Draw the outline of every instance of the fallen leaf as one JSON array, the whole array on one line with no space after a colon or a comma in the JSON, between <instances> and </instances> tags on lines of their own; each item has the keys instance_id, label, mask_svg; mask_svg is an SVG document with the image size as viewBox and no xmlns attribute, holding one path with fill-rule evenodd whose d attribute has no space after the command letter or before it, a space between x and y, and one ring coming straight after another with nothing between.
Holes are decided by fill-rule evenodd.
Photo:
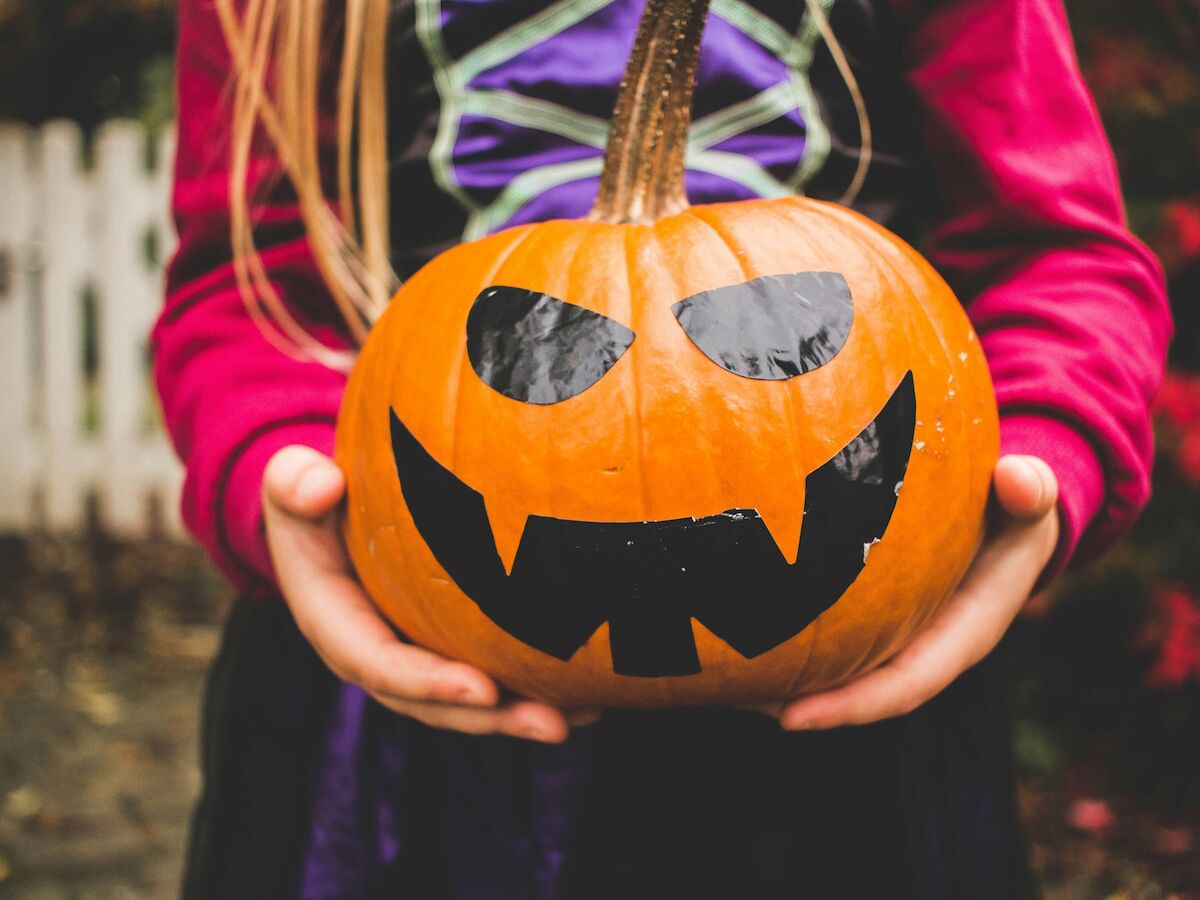
<instances>
[{"instance_id":1,"label":"fallen leaf","mask_svg":"<svg viewBox=\"0 0 1200 900\"><path fill-rule=\"evenodd\" d=\"M1154 832L1153 845L1156 852L1165 856L1185 856L1191 853L1194 843L1192 829L1185 827L1160 827Z\"/></svg>"},{"instance_id":2,"label":"fallen leaf","mask_svg":"<svg viewBox=\"0 0 1200 900\"><path fill-rule=\"evenodd\" d=\"M1072 826L1081 831L1091 834L1100 834L1111 830L1116 825L1116 817L1108 803L1104 800L1091 798L1081 798L1073 803L1069 812L1068 820Z\"/></svg>"},{"instance_id":3,"label":"fallen leaf","mask_svg":"<svg viewBox=\"0 0 1200 900\"><path fill-rule=\"evenodd\" d=\"M14 819L23 820L33 817L40 812L43 806L43 802L35 788L31 785L25 785L8 793L5 803L5 812Z\"/></svg>"}]
</instances>

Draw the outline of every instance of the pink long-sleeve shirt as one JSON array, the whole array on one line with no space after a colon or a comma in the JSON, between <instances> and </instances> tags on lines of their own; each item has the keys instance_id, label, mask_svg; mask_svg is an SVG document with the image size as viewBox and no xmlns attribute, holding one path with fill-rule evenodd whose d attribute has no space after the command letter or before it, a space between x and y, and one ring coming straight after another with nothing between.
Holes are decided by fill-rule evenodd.
<instances>
[{"instance_id":1,"label":"pink long-sleeve shirt","mask_svg":"<svg viewBox=\"0 0 1200 900\"><path fill-rule=\"evenodd\" d=\"M854 20L833 21L856 62L877 132L877 158L859 207L891 225L889 212L915 167L932 175L924 251L966 304L990 363L1002 417L1002 450L1043 457L1059 477L1062 530L1056 568L1102 551L1129 525L1147 499L1152 450L1148 405L1160 379L1170 325L1161 272L1154 257L1127 230L1111 151L1078 70L1064 13L1056 0L893 0L889 32L867 36L895 53L854 52ZM229 59L210 3L186 0L180 4L179 135L173 208L181 242L169 271L167 299L153 334L155 373L168 427L187 470L182 509L187 525L234 582L248 593L271 594L273 574L263 532L260 493L264 465L276 450L293 443L329 452L345 376L320 365L291 358L270 345L244 309L231 262L228 203ZM275 184L279 168L265 145L252 161L251 179L260 196L258 241L269 276L284 298L331 342L339 340L293 197ZM853 149L843 147L845 97L823 89L819 59L808 72L825 123L797 106L762 131L734 135L723 149L755 159L769 175L781 156L807 154L819 127L832 136L833 148L808 193L836 197ZM739 82L773 78L767 57L755 70L736 68L751 52L720 22L710 24L701 62L696 111L735 97ZM449 160L463 191L486 192L488 184L472 182L473 165L500 160L528 134L491 122L487 130L465 117ZM409 198L436 194L425 118L412 113L409 140L396 150L394 177L410 180ZM595 82L577 89L581 104L597 90L612 103L621 56L611 74L599 63ZM421 260L421 224L408 226L400 213L398 256ZM754 192L689 174L689 185L704 199ZM470 3L442 25L450 45L471 32ZM393 84L394 106L427 104L430 90ZM517 59L503 75L511 89L538 62ZM449 201L441 195L420 208L424 216ZM614 26L601 22L592 40L605 39ZM539 152L563 152L547 138Z\"/></svg>"}]
</instances>

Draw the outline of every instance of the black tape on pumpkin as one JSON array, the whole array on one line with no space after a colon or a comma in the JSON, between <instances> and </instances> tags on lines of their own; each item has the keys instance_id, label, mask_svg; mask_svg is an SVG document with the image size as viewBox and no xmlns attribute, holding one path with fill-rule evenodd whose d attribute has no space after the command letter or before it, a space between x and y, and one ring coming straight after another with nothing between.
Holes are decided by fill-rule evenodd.
<instances>
[{"instance_id":1,"label":"black tape on pumpkin","mask_svg":"<svg viewBox=\"0 0 1200 900\"><path fill-rule=\"evenodd\" d=\"M837 454L807 477L803 528L796 562L789 565L756 511L735 509L713 516L645 522L585 522L530 515L510 573L506 575L495 545L482 496L438 463L390 410L392 445L402 492L416 527L447 574L492 621L521 642L566 661L607 621L615 673L649 677L693 674L701 670L690 621L695 618L746 658L757 656L799 633L842 596L865 566L870 547L883 536L891 518L910 455L915 427L915 390L910 371L874 420Z\"/></svg>"},{"instance_id":2,"label":"black tape on pumpkin","mask_svg":"<svg viewBox=\"0 0 1200 900\"><path fill-rule=\"evenodd\" d=\"M674 316L695 345L712 361L732 373L757 380L785 380L813 370L830 362L847 340L853 320L853 305L849 287L843 275L831 272L808 272L764 277L699 293L672 305Z\"/></svg>"},{"instance_id":3,"label":"black tape on pumpkin","mask_svg":"<svg viewBox=\"0 0 1200 900\"><path fill-rule=\"evenodd\" d=\"M470 310L466 327L467 350L473 369L485 384L502 394L522 402L543 405L556 403L581 393L601 379L632 344L635 334L621 323L600 314L540 292L505 286L491 286L480 293Z\"/></svg>"}]
</instances>

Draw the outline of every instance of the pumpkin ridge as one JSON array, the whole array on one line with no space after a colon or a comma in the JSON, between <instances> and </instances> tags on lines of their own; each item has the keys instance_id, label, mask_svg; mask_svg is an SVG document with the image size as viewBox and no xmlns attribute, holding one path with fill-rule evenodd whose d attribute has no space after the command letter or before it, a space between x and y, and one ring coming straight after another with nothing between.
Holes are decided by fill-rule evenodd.
<instances>
[{"instance_id":1,"label":"pumpkin ridge","mask_svg":"<svg viewBox=\"0 0 1200 900\"><path fill-rule=\"evenodd\" d=\"M870 233L870 229L858 229L856 220L836 215L842 210L835 206L803 197L803 206L788 199L789 207L797 208L800 215L811 216L814 212L824 220L828 229L835 231L840 238L856 247L866 262L883 282L892 282L889 269L885 271L876 258L877 251L862 239L865 232ZM838 683L883 662L893 654L881 658L876 655L880 646L887 642L896 643L896 634L889 635L881 624L872 629L868 645L860 649L854 662L848 665L843 661L844 672L837 677ZM860 361L868 345L874 361L859 368L882 368L882 362L888 356L887 348L880 346L879 338L874 328L867 328L855 349ZM775 204L770 209L792 227L796 227L796 222ZM944 344L934 323L926 315L927 326L938 340L937 347L944 351ZM901 628L907 635L914 634L924 622L923 617L917 628L913 628L913 618L908 618ZM810 656L816 655L817 628L825 617L824 613L813 623L814 633ZM817 245L824 256L824 249L819 241ZM916 293L909 288L909 292L915 299ZM929 608L935 608L937 604L931 604Z\"/></svg>"},{"instance_id":2,"label":"pumpkin ridge","mask_svg":"<svg viewBox=\"0 0 1200 900\"><path fill-rule=\"evenodd\" d=\"M449 420L451 424L449 458L451 468L456 469L460 463L459 454L459 437L458 433L460 417L458 413L467 369L474 373L468 357L466 340L459 341L454 368L455 378L453 390L447 392L447 400L451 401L449 411ZM482 279L484 286L492 283L500 270L513 254L528 241L538 229L531 226L514 235L514 239L508 242L491 262L486 277Z\"/></svg>"},{"instance_id":3,"label":"pumpkin ridge","mask_svg":"<svg viewBox=\"0 0 1200 900\"><path fill-rule=\"evenodd\" d=\"M806 218L823 218L826 210L833 205L800 197L783 199L767 204L770 213L791 231L802 234L809 250L814 255L824 258L832 254L828 246L828 226L818 230L813 228ZM842 353L852 350L858 355L858 372L882 369L882 362L887 356L880 344L876 330L865 323L865 318L856 307L853 326L845 344L828 364L835 365ZM836 433L827 445L839 449L866 424L856 424L852 423L845 427L849 434ZM889 392L897 386L892 380L881 378L885 391ZM813 468L819 467L840 451L834 449L829 456L822 456ZM869 348L870 364L863 365L860 357ZM793 212L797 213L796 218L791 217ZM845 235L841 229L837 229L840 234Z\"/></svg>"},{"instance_id":4,"label":"pumpkin ridge","mask_svg":"<svg viewBox=\"0 0 1200 900\"><path fill-rule=\"evenodd\" d=\"M812 682L811 662L817 656L816 649L826 617L824 613L816 618L809 626L792 640L796 641L807 635L806 648L807 652L804 659L803 665L790 665L791 676L786 690L782 693L782 697L789 699L797 696L801 693L802 681ZM781 646L787 647L787 643Z\"/></svg>"},{"instance_id":5,"label":"pumpkin ridge","mask_svg":"<svg viewBox=\"0 0 1200 900\"><path fill-rule=\"evenodd\" d=\"M931 314L926 293L914 288L908 275L918 272L923 267L928 267L944 285L944 280L934 267L921 257L913 247L898 236L892 236L894 248L909 265L903 270L898 267L891 267L898 272L941 346L948 362L952 367L954 357L946 343L945 337ZM863 253L878 267L875 257L880 252L862 238L874 239L879 228L875 223L848 209L831 205L828 215L842 226L843 233L852 233L856 244L866 248ZM973 328L968 318L968 327Z\"/></svg>"},{"instance_id":6,"label":"pumpkin ridge","mask_svg":"<svg viewBox=\"0 0 1200 900\"><path fill-rule=\"evenodd\" d=\"M722 248L726 250L736 266L742 271L744 278L748 275L744 262L738 255L735 249L729 245L721 231L715 227L703 216L698 213L703 207L690 206L676 215L697 223L714 235ZM723 460L712 458L716 455L710 455L709 462L709 467L713 477L722 487L723 491L728 489L728 481L722 473L728 471L728 467L722 464ZM708 440L713 431L709 418L705 417L701 424L705 429L704 435L707 445L711 447L720 446L719 442ZM675 296L679 296L680 292L676 291Z\"/></svg>"},{"instance_id":7,"label":"pumpkin ridge","mask_svg":"<svg viewBox=\"0 0 1200 900\"><path fill-rule=\"evenodd\" d=\"M742 272L743 279L747 281L751 280L761 274L749 267L748 262L751 253L741 239L730 235L724 225L715 224L706 213L705 207L688 207L683 213L702 223L716 235L723 246L727 248L736 261ZM788 417L788 435L798 434L800 429L800 419L795 408L795 382L785 386L783 407ZM793 476L799 484L803 485L808 473L804 471L805 465L795 453L789 453L787 457ZM761 201L760 208L774 212L776 204L769 201ZM798 231L790 221L788 225L790 231Z\"/></svg>"},{"instance_id":8,"label":"pumpkin ridge","mask_svg":"<svg viewBox=\"0 0 1200 900\"><path fill-rule=\"evenodd\" d=\"M643 427L642 392L641 387L641 353L633 359L630 383L632 401L635 443L638 461L637 483L643 518L649 518L650 498L650 489L647 477L645 438ZM622 270L625 282L624 296L627 304L626 316L630 326L636 333L638 329L634 317L634 286L632 273L637 270L634 240L641 232L651 232L653 230L634 226L626 228L622 241L623 257Z\"/></svg>"},{"instance_id":9,"label":"pumpkin ridge","mask_svg":"<svg viewBox=\"0 0 1200 900\"><path fill-rule=\"evenodd\" d=\"M463 418L458 414L462 401L462 394L467 378L466 371L473 373L468 357L465 339L457 342L458 347L453 368L454 376L454 386L446 395L449 404L448 417L443 413L443 429L449 422L450 432L450 444L447 456L451 466L457 468L459 463L460 441L460 424ZM459 656L466 656L462 653L464 637L461 629L453 628L453 619L426 614L425 619L427 627L431 626L445 646L456 648ZM537 230L531 226L512 236L489 264L488 273L483 280L485 284L491 282L499 270L518 248L525 244ZM440 570L441 564L435 560L435 564Z\"/></svg>"},{"instance_id":10,"label":"pumpkin ridge","mask_svg":"<svg viewBox=\"0 0 1200 900\"><path fill-rule=\"evenodd\" d=\"M604 228L588 223L573 223L578 226L575 230L578 235L578 241L566 252L567 282L571 284L583 283L587 281L587 268L597 256L595 249L607 235ZM555 471L559 470L560 455L554 441L554 433L548 421L543 426L548 449L546 454ZM562 488L557 479L550 479L551 488L548 498L547 508L551 516L557 518L561 509L560 494ZM585 390L596 390L606 376L602 376L601 381ZM626 318L626 326L635 331L632 321ZM636 335L630 349L638 343ZM563 298L575 303L576 298ZM605 315L614 311L608 309ZM628 355L628 350L622 357Z\"/></svg>"},{"instance_id":11,"label":"pumpkin ridge","mask_svg":"<svg viewBox=\"0 0 1200 900\"><path fill-rule=\"evenodd\" d=\"M910 275L919 274L919 268L911 253L903 252L900 257L907 265L883 265L877 250L873 250L867 243L868 236L873 236L874 227L853 217L837 215L839 209L832 217L844 232L852 234L852 240L863 249L864 255L874 270L885 273L887 279L898 278L901 285L908 291L928 330L933 336L948 369L954 374L954 359L939 326L927 306L924 293L914 288ZM913 605L900 642L897 635L891 635L892 644L905 643L922 630L939 606L931 604L925 606ZM961 440L971 443L971 431L966 420L967 412L961 402L954 405ZM977 479L974 454L964 454L966 467L965 484L974 485ZM943 385L938 390L945 391L949 385Z\"/></svg>"},{"instance_id":12,"label":"pumpkin ridge","mask_svg":"<svg viewBox=\"0 0 1200 900\"><path fill-rule=\"evenodd\" d=\"M890 265L886 267L887 275L897 277L911 295L929 330L936 340L948 368L954 373L956 356L952 353L940 328L929 308L925 293L915 288L910 275L921 274L920 265L923 261L905 244L900 244L900 249L909 248L901 254L901 259L908 264L904 266ZM879 271L886 271L884 267L877 258L879 253L866 248L866 242L861 238L867 230L862 222L846 219L855 233L855 242L864 247L864 251L871 265ZM967 411L962 404L955 404L960 422L960 433L970 442L970 430L966 422ZM968 454L968 483L973 484L975 480L973 470L974 458ZM941 389L947 390L948 385Z\"/></svg>"},{"instance_id":13,"label":"pumpkin ridge","mask_svg":"<svg viewBox=\"0 0 1200 900\"><path fill-rule=\"evenodd\" d=\"M937 325L920 292L913 290L907 269L902 270L897 267L900 278L916 299L917 305L929 326L938 340L949 367L954 370L954 357L941 330ZM969 445L975 443L973 436L974 429L967 421L968 411L965 404L957 404L961 438ZM925 610L923 615L921 609L914 609L914 618L918 620L910 631L910 635L919 632L933 615L934 609ZM973 486L980 476L976 472L976 454L966 453L967 474L966 483ZM903 253L903 258L910 263L910 268L915 269L917 262L912 251ZM987 479L990 485L990 473ZM988 371L985 363L984 370Z\"/></svg>"},{"instance_id":14,"label":"pumpkin ridge","mask_svg":"<svg viewBox=\"0 0 1200 900\"><path fill-rule=\"evenodd\" d=\"M779 203L764 203L765 209L769 215L787 227L789 231L803 235L803 239L810 249L814 246L814 242L804 222L797 222L784 214ZM799 429L800 418L795 410L796 400L796 393L800 388L798 382L793 382L786 391L787 403L791 423L794 429ZM844 344L834 355L834 361L845 348ZM799 472L802 484L809 473ZM835 439L834 446L843 446L839 441ZM862 317L855 315L855 322L859 321ZM852 324L851 337L855 331ZM827 460L822 460L818 465L824 464ZM800 466L798 459L795 467ZM847 342L852 339L848 335Z\"/></svg>"},{"instance_id":15,"label":"pumpkin ridge","mask_svg":"<svg viewBox=\"0 0 1200 900\"><path fill-rule=\"evenodd\" d=\"M520 248L539 261L563 256L572 262L594 234L592 229L580 226L577 222L564 220L546 224L550 228L539 228L535 242L516 248L500 262L489 276L485 287L494 284L498 278L505 282L521 280L500 277L506 265L519 265L523 260L513 261ZM541 429L542 460L547 471L557 471L560 455L549 420L540 416L536 427ZM561 507L557 479L538 479L543 491L542 502L536 504L538 509L544 509L553 517ZM487 492L483 492L486 508L489 497L495 498L495 485L489 481ZM532 504L519 512L525 522L534 510ZM574 273L570 271L564 280L568 283L574 282ZM574 302L575 298L561 297L568 302ZM564 240L563 234L570 235Z\"/></svg>"},{"instance_id":16,"label":"pumpkin ridge","mask_svg":"<svg viewBox=\"0 0 1200 900\"><path fill-rule=\"evenodd\" d=\"M880 647L895 639L895 634L888 635L886 628L877 625L873 630L868 646L861 651L858 658L848 670L852 677L872 670L888 662L895 653L891 652L880 654Z\"/></svg>"}]
</instances>

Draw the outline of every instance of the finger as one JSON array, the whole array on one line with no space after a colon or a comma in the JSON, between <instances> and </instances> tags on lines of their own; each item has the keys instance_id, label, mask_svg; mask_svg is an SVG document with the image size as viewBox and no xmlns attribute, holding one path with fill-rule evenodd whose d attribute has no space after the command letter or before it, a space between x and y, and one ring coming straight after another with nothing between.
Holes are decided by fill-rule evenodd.
<instances>
[{"instance_id":1,"label":"finger","mask_svg":"<svg viewBox=\"0 0 1200 900\"><path fill-rule=\"evenodd\" d=\"M373 691L400 697L492 706L500 695L494 682L481 671L464 663L448 661L426 650L402 643L381 617L352 574L335 524L306 522L266 506L268 536L281 590L301 631L336 675Z\"/></svg>"},{"instance_id":2,"label":"finger","mask_svg":"<svg viewBox=\"0 0 1200 900\"><path fill-rule=\"evenodd\" d=\"M780 716L782 726L790 730L827 728L866 723L908 713L943 690L960 674L983 658L999 641L1021 607L1046 559L1046 542L1041 532L1046 529L1045 519L1032 525L1012 523L986 544L954 596L925 630L889 663L841 687L792 701Z\"/></svg>"},{"instance_id":3,"label":"finger","mask_svg":"<svg viewBox=\"0 0 1200 900\"><path fill-rule=\"evenodd\" d=\"M565 711L568 724L572 727L581 727L596 724L600 719L603 711L599 709L573 709Z\"/></svg>"},{"instance_id":4,"label":"finger","mask_svg":"<svg viewBox=\"0 0 1200 900\"><path fill-rule=\"evenodd\" d=\"M439 703L426 703L394 698L386 695L377 695L376 699L395 712L409 716L429 726L471 734L500 734L547 743L560 743L566 739L570 730L570 724L562 712L546 705L524 700L509 700L492 709L483 709Z\"/></svg>"},{"instance_id":5,"label":"finger","mask_svg":"<svg viewBox=\"0 0 1200 900\"><path fill-rule=\"evenodd\" d=\"M771 718L778 718L785 707L785 703L778 701L750 704L739 704L734 706L734 708L758 713L765 715Z\"/></svg>"},{"instance_id":6,"label":"finger","mask_svg":"<svg viewBox=\"0 0 1200 900\"><path fill-rule=\"evenodd\" d=\"M263 486L265 504L274 506L296 517L313 520L318 519L328 514L340 500L345 490L344 475L331 458L311 448L300 445L291 445L280 450L273 455L264 471Z\"/></svg>"},{"instance_id":7,"label":"finger","mask_svg":"<svg viewBox=\"0 0 1200 900\"><path fill-rule=\"evenodd\" d=\"M294 592L290 605L300 628L329 667L341 678L361 686L371 692L399 699L491 706L498 702L499 692L494 682L481 671L464 663L447 660L431 652L399 641L354 581L346 577L324 575L314 577L307 586Z\"/></svg>"},{"instance_id":8,"label":"finger","mask_svg":"<svg viewBox=\"0 0 1200 900\"><path fill-rule=\"evenodd\" d=\"M1024 455L1006 455L997 462L993 476L993 490L999 506L1011 517L1025 521L1036 519L1053 509L1057 501L1057 481L1049 465L1039 457Z\"/></svg>"},{"instance_id":9,"label":"finger","mask_svg":"<svg viewBox=\"0 0 1200 900\"><path fill-rule=\"evenodd\" d=\"M389 635L382 639L376 654L365 653L357 665L351 663L352 680L374 692L400 699L492 707L499 701L499 690L495 682L480 670L468 664L447 659L424 649L401 642L385 627Z\"/></svg>"}]
</instances>

